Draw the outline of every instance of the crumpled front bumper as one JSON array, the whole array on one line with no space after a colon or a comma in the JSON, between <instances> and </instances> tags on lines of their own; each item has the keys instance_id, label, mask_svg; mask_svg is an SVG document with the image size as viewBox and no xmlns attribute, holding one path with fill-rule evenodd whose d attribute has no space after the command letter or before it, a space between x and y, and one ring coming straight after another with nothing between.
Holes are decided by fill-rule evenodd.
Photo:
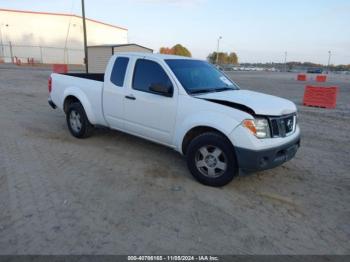
<instances>
[{"instance_id":1,"label":"crumpled front bumper","mask_svg":"<svg viewBox=\"0 0 350 262\"><path fill-rule=\"evenodd\" d=\"M235 147L238 164L240 169L246 172L251 172L264 170L273 168L278 166L292 159L295 155L300 146L301 139L300 134L291 141L285 144L270 148L266 149L258 150L252 150L244 148Z\"/></svg>"}]
</instances>

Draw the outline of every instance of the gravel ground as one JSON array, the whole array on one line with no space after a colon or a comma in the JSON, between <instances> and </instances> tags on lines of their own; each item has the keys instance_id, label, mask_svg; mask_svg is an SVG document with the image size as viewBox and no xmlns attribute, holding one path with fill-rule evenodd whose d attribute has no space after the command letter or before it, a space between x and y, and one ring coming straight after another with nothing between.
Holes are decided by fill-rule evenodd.
<instances>
[{"instance_id":1,"label":"gravel ground","mask_svg":"<svg viewBox=\"0 0 350 262\"><path fill-rule=\"evenodd\" d=\"M75 139L68 132L62 112L50 109L47 104L47 79L50 71L30 68L23 69L1 66L0 73L0 254L179 254L196 254L200 253L223 254L350 254L350 106L350 76L331 76L329 84L339 86L340 90L337 110L331 110L301 106L304 83L295 81L295 74L255 72L242 72L230 73L231 77L244 88L272 94L291 99L298 105L302 132L302 147L293 160L275 169L237 178L225 188L212 188L201 185L192 179L181 156L169 149L119 132L101 129L91 138L84 140Z\"/></svg>"}]
</instances>

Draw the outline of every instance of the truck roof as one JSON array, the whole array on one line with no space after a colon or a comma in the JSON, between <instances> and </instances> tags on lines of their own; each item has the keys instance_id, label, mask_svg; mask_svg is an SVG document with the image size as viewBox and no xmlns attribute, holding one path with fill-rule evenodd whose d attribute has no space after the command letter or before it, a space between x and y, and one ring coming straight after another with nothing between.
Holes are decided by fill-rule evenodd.
<instances>
[{"instance_id":1,"label":"truck roof","mask_svg":"<svg viewBox=\"0 0 350 262\"><path fill-rule=\"evenodd\" d=\"M129 56L138 56L138 57L142 56L146 58L155 58L164 60L167 59L183 59L194 60L193 58L181 56L174 55L160 54L138 52L119 52L114 55L116 56L124 55Z\"/></svg>"}]
</instances>

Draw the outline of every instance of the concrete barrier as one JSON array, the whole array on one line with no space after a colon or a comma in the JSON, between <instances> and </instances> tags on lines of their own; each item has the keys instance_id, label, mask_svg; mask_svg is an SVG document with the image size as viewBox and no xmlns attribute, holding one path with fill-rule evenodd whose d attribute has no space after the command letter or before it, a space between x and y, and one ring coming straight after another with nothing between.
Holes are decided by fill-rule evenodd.
<instances>
[{"instance_id":1,"label":"concrete barrier","mask_svg":"<svg viewBox=\"0 0 350 262\"><path fill-rule=\"evenodd\" d=\"M303 100L303 105L308 106L320 107L325 108L336 108L336 104L338 89L338 87L328 87L310 86L306 86L305 88Z\"/></svg>"}]
</instances>

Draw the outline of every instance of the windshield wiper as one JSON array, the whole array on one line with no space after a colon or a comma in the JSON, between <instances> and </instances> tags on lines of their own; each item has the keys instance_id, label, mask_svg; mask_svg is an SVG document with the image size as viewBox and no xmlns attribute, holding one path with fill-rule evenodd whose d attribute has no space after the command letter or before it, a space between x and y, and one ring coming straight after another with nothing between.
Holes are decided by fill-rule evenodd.
<instances>
[{"instance_id":1,"label":"windshield wiper","mask_svg":"<svg viewBox=\"0 0 350 262\"><path fill-rule=\"evenodd\" d=\"M215 89L199 89L195 90L191 90L190 93L193 94L202 93L206 93L215 91Z\"/></svg>"},{"instance_id":2,"label":"windshield wiper","mask_svg":"<svg viewBox=\"0 0 350 262\"><path fill-rule=\"evenodd\" d=\"M219 88L213 89L213 91L218 92L231 90L235 90L235 89L228 87L221 87L223 88Z\"/></svg>"},{"instance_id":3,"label":"windshield wiper","mask_svg":"<svg viewBox=\"0 0 350 262\"><path fill-rule=\"evenodd\" d=\"M220 87L220 88L204 89L191 90L190 93L193 94L203 93L216 92L220 92L230 90L235 90L234 88L226 87Z\"/></svg>"}]
</instances>

